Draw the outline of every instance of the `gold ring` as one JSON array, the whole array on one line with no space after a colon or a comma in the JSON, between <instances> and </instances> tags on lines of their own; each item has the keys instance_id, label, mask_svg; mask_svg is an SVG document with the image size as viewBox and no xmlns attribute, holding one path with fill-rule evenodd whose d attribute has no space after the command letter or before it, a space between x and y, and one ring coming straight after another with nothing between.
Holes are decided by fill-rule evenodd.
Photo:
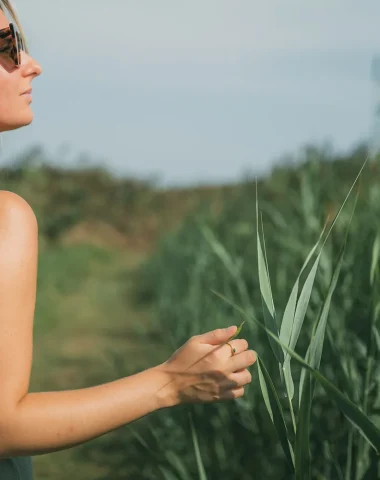
<instances>
[{"instance_id":1,"label":"gold ring","mask_svg":"<svg viewBox=\"0 0 380 480\"><path fill-rule=\"evenodd\" d=\"M228 344L231 349L231 356L232 356L236 353L236 349L232 347L232 345L228 342L225 343Z\"/></svg>"}]
</instances>

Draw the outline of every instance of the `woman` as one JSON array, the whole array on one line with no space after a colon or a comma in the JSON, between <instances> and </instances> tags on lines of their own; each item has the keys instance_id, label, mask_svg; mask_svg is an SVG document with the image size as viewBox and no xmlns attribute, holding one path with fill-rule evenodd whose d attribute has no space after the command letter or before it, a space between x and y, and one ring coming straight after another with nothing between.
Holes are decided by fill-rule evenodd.
<instances>
[{"instance_id":1,"label":"woman","mask_svg":"<svg viewBox=\"0 0 380 480\"><path fill-rule=\"evenodd\" d=\"M247 368L256 361L255 351L249 350L246 339L227 340L236 332L237 326L212 331L192 337L165 362L134 375L94 387L68 391L28 393L32 361L33 323L37 280L38 228L36 217L31 207L23 198L12 192L0 191L0 479L32 479L32 456L70 448L114 430L156 410L185 403L204 403L224 401L241 397L244 393L244 386L251 381L251 375ZM41 74L41 66L29 55L20 24L8 0L0 2L0 133L29 125L33 119L30 94L32 81Z\"/></svg>"}]
</instances>

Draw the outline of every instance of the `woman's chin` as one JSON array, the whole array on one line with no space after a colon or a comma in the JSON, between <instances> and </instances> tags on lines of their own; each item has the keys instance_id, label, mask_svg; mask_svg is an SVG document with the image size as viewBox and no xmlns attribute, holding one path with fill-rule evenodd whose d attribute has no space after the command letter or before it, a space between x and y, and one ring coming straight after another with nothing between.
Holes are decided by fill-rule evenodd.
<instances>
[{"instance_id":1,"label":"woman's chin","mask_svg":"<svg viewBox=\"0 0 380 480\"><path fill-rule=\"evenodd\" d=\"M1 124L0 127L0 131L9 131L18 129L31 124L34 118L34 115L30 108L29 111L25 112L24 114L19 116L15 121L5 126L1 127Z\"/></svg>"},{"instance_id":2,"label":"woman's chin","mask_svg":"<svg viewBox=\"0 0 380 480\"><path fill-rule=\"evenodd\" d=\"M28 108L28 111L26 112L25 113L20 120L22 121L20 127L29 125L33 121L34 117L34 115L31 109L32 108Z\"/></svg>"},{"instance_id":3,"label":"woman's chin","mask_svg":"<svg viewBox=\"0 0 380 480\"><path fill-rule=\"evenodd\" d=\"M20 126L26 126L31 124L34 118L34 115L32 114L27 121L26 121Z\"/></svg>"}]
</instances>

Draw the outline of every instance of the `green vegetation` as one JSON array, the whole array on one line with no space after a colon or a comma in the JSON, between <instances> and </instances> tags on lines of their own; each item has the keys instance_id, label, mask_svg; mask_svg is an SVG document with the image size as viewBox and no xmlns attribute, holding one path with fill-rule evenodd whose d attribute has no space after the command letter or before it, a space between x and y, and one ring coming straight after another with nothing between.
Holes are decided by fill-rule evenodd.
<instances>
[{"instance_id":1,"label":"green vegetation","mask_svg":"<svg viewBox=\"0 0 380 480\"><path fill-rule=\"evenodd\" d=\"M271 478L366 479L378 477L379 422L379 345L378 322L380 307L379 248L380 218L378 161L368 164L362 173L355 213L352 217L355 194L341 212L323 249L316 250L321 232L330 226L365 159L364 152L356 152L347 158L337 159L324 157L322 152L309 150L305 163L297 168L275 170L270 177L259 183L259 195L266 240L258 242L260 228L256 211L255 182L247 182L219 216L214 218L205 211L189 218L183 227L165 239L140 272L141 298L151 298L158 309L163 342L169 332L172 348L177 348L192 334L247 319L244 336L260 356L252 384L242 399L230 404L202 405L192 409L201 454L207 478ZM160 432L161 442L148 444L157 454L152 459L152 468L158 457L174 476L181 477L177 465L162 460L170 453L180 459L190 478L197 478L197 470L188 422L181 410L164 412L176 427L175 440L163 414L151 425ZM300 354L299 362L292 362L292 376L289 372L290 358L275 338ZM283 318L292 320L293 329L283 328ZM212 292L219 292L233 302L223 302ZM314 369L301 371L302 358ZM259 328L254 318L268 329ZM315 255L307 258L314 246Z\"/></svg>"},{"instance_id":2,"label":"green vegetation","mask_svg":"<svg viewBox=\"0 0 380 480\"><path fill-rule=\"evenodd\" d=\"M277 167L257 184L259 208L256 212L256 182L249 179L237 186L164 191L132 180L116 180L100 170L66 172L44 166L35 168L27 162L12 171L3 171L3 188L21 194L34 208L39 219L41 244L35 338L33 390L57 388L57 372L70 372L58 388L77 388L126 375L162 360L194 334L246 321L239 335L246 338L260 359L251 369L253 379L243 398L231 402L208 405L181 406L156 413L80 447L34 459L37 471L58 479L76 473L76 478L165 480L220 479L312 479L366 480L379 478L378 433L380 418L379 318L380 314L380 158L367 164L354 191L339 215L325 244L320 248L368 153L363 146L340 158L320 148L307 147L299 156L298 165ZM85 359L79 336L79 325L92 339ZM64 337L70 352L82 352L74 357L58 348ZM306 362L313 370L301 368ZM73 378L73 368L81 374Z\"/></svg>"}]
</instances>

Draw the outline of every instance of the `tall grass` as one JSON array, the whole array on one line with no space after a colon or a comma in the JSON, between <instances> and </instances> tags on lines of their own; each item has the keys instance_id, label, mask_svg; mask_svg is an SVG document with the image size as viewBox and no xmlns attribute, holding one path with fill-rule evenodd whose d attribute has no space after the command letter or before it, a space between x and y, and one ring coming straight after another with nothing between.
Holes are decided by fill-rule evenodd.
<instances>
[{"instance_id":1,"label":"tall grass","mask_svg":"<svg viewBox=\"0 0 380 480\"><path fill-rule=\"evenodd\" d=\"M255 209L256 187L255 182L247 182L216 219L205 210L196 217L190 217L178 231L168 237L140 273L140 282L157 308L156 325L152 325L175 350L192 335L246 319L243 335L258 353L257 368L253 368L253 381L241 399L223 404L185 406L158 413L142 424L144 445L136 443L136 453L145 447L147 455L144 459L145 478L186 478L184 472L192 478L199 478L199 458L207 478L256 479L330 478L361 480L378 478L379 418L380 407L379 368L380 339L378 329L380 306L379 252L380 248L380 183L377 164L370 164L362 173L360 194L357 198L355 215L348 204L341 211L331 232L332 223L364 159L360 157L350 162L310 161L298 169L278 172L259 184L262 218ZM220 292L227 301L223 302L209 290ZM199 450L194 449L193 423ZM173 458L181 459L182 475L178 467ZM193 424L189 424L188 411L192 412Z\"/></svg>"}]
</instances>

